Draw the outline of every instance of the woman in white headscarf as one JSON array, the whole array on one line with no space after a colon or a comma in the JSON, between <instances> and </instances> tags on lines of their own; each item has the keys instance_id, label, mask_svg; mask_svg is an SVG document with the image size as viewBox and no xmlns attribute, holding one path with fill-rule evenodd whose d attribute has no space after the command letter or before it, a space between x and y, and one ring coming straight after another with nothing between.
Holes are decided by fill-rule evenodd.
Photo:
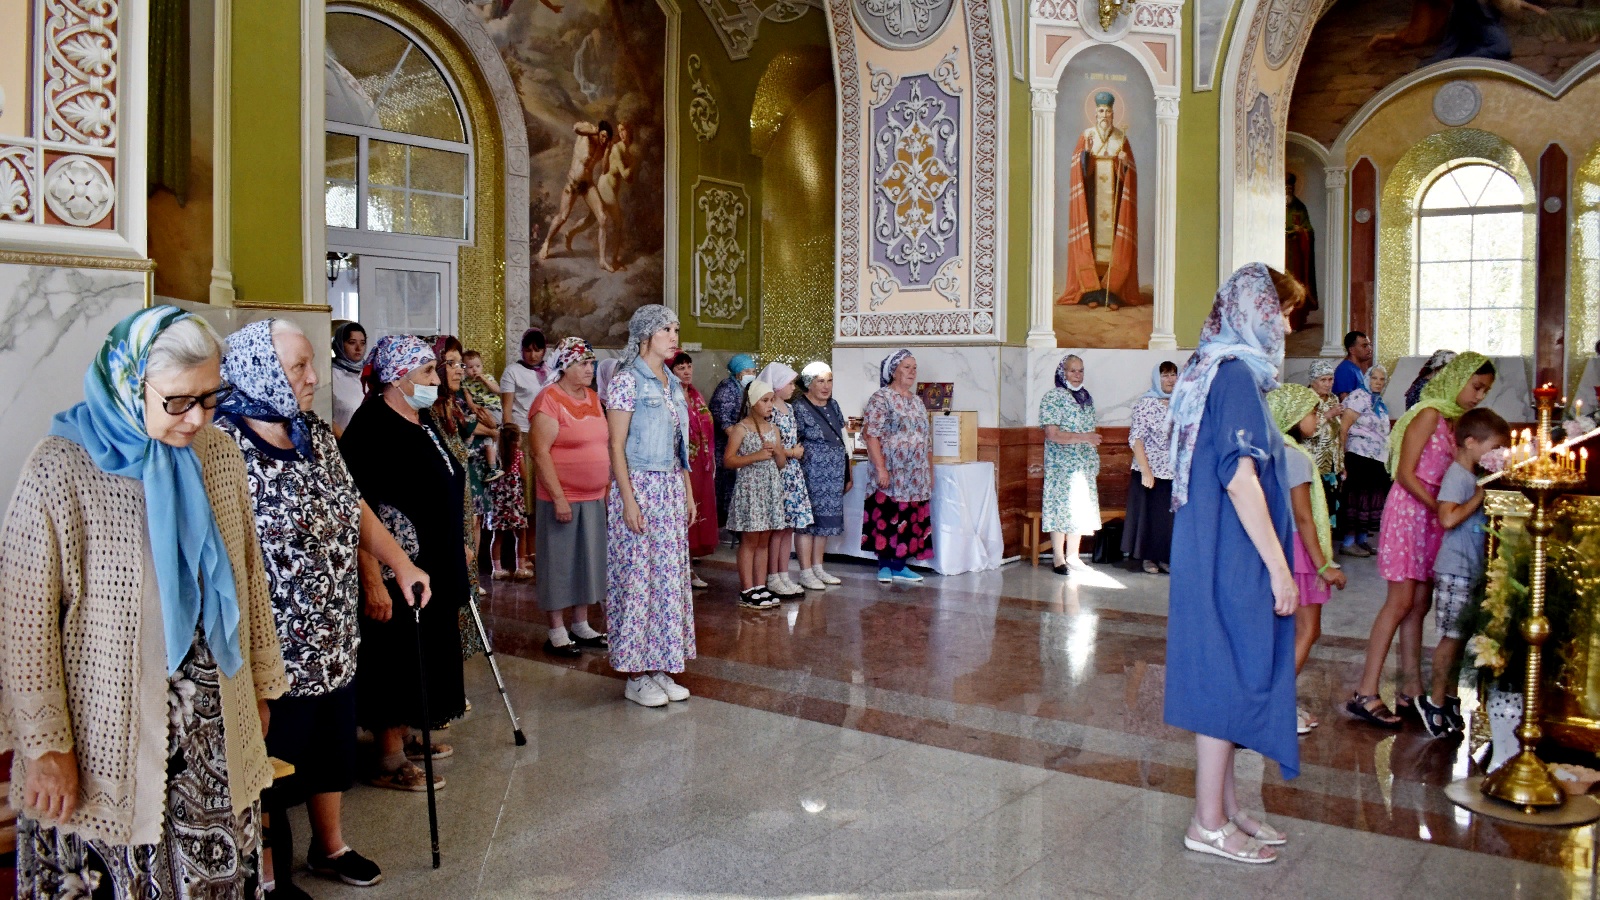
<instances>
[{"instance_id":1,"label":"woman in white headscarf","mask_svg":"<svg viewBox=\"0 0 1600 900\"><path fill-rule=\"evenodd\" d=\"M823 568L827 537L843 533L843 497L851 489L850 457L844 440L845 420L839 404L833 397L834 375L829 365L821 360L809 363L802 369L798 381L802 397L792 403L800 440L805 452L800 461L812 507L813 523L801 529L796 537L801 572L800 583L806 588L818 589L829 584L842 583ZM814 588L806 582L809 576L817 581L819 588Z\"/></svg>"},{"instance_id":2,"label":"woman in white headscarf","mask_svg":"<svg viewBox=\"0 0 1600 900\"><path fill-rule=\"evenodd\" d=\"M672 679L696 653L687 530L696 513L691 484L687 404L682 385L666 365L678 350L678 318L663 305L641 305L630 320L628 345L605 391L613 482L609 492L606 609L612 667L628 675L624 697L649 708L688 698L690 692Z\"/></svg>"}]
</instances>

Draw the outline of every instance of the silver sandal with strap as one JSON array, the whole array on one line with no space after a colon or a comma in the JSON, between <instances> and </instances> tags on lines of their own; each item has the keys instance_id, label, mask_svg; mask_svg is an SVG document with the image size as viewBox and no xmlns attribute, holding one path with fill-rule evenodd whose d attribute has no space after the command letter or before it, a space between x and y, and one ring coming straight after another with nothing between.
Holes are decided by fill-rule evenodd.
<instances>
[{"instance_id":1,"label":"silver sandal with strap","mask_svg":"<svg viewBox=\"0 0 1600 900\"><path fill-rule=\"evenodd\" d=\"M1255 820L1255 829L1253 833L1245 829L1244 825L1239 819L1245 814L1241 811L1229 820L1246 834L1265 846L1282 846L1287 844L1288 840L1286 835L1270 825L1260 820Z\"/></svg>"},{"instance_id":2,"label":"silver sandal with strap","mask_svg":"<svg viewBox=\"0 0 1600 900\"><path fill-rule=\"evenodd\" d=\"M1229 851L1225 846L1227 838L1239 831L1238 827L1231 819L1220 829L1214 831L1206 829L1197 819L1192 822L1201 835L1200 839L1192 838L1186 830L1184 838L1184 846L1189 850L1247 864L1264 864L1276 862L1276 855L1264 856L1268 851L1267 847L1255 838L1249 838L1239 852Z\"/></svg>"}]
</instances>

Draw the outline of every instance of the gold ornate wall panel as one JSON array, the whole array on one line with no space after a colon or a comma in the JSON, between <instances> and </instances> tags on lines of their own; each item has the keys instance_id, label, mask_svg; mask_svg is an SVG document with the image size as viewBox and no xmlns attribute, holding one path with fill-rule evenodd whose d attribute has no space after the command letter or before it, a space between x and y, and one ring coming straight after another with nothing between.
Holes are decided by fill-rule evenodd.
<instances>
[{"instance_id":1,"label":"gold ornate wall panel","mask_svg":"<svg viewBox=\"0 0 1600 900\"><path fill-rule=\"evenodd\" d=\"M750 119L750 152L757 157L765 157L787 114L803 99L819 86L833 83L833 65L827 49L818 45L784 50L774 57L762 74L752 104Z\"/></svg>"},{"instance_id":2,"label":"gold ornate wall panel","mask_svg":"<svg viewBox=\"0 0 1600 900\"><path fill-rule=\"evenodd\" d=\"M1535 192L1528 167L1516 149L1498 135L1474 128L1456 128L1432 134L1409 149L1388 173L1380 173L1381 189L1378 249L1378 301L1376 314L1377 354L1391 372L1400 356L1426 354L1437 348L1412 348L1412 329L1416 299L1415 258L1416 212L1423 191L1447 165L1471 160L1486 161L1504 169L1516 179L1531 213ZM1528 302L1523 326L1524 342L1523 355L1532 356L1535 331L1533 302ZM1525 216L1523 259L1535 259L1535 216ZM1536 266L1529 264L1523 267L1524 297L1533 297Z\"/></svg>"},{"instance_id":3,"label":"gold ornate wall panel","mask_svg":"<svg viewBox=\"0 0 1600 900\"><path fill-rule=\"evenodd\" d=\"M455 333L465 346L483 353L492 371L500 371L505 361L508 304L526 301L526 225L522 232L523 290L508 298L506 287L507 255L507 168L501 116L478 56L466 47L461 32L464 23L445 23L434 11L403 0L354 0L340 5L371 9L406 25L437 55L460 91L470 127L474 156L474 243L458 249L458 321ZM517 135L522 142L524 172L526 164L525 135ZM522 192L526 197L526 179L524 174Z\"/></svg>"},{"instance_id":4,"label":"gold ornate wall panel","mask_svg":"<svg viewBox=\"0 0 1600 900\"><path fill-rule=\"evenodd\" d=\"M761 276L763 306L760 351L762 359L796 363L831 358L834 324L833 266L834 250L835 178L833 163L836 140L836 93L828 81L789 107L767 150L761 186L765 199L761 227L764 260Z\"/></svg>"}]
</instances>

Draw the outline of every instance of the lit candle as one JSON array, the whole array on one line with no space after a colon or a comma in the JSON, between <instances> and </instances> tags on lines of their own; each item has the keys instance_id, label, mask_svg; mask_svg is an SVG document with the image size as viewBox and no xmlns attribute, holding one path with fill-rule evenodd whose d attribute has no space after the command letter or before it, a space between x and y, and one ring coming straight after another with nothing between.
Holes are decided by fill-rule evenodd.
<instances>
[{"instance_id":1,"label":"lit candle","mask_svg":"<svg viewBox=\"0 0 1600 900\"><path fill-rule=\"evenodd\" d=\"M1587 452L1587 448L1580 448L1579 455L1579 475L1582 476L1586 475Z\"/></svg>"}]
</instances>

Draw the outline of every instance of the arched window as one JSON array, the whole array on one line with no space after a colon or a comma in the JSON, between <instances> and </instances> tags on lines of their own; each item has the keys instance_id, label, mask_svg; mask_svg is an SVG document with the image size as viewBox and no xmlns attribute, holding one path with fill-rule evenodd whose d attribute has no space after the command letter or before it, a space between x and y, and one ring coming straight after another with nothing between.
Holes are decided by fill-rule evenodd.
<instances>
[{"instance_id":1,"label":"arched window","mask_svg":"<svg viewBox=\"0 0 1600 900\"><path fill-rule=\"evenodd\" d=\"M464 241L469 238L471 148L456 94L430 55L408 36L384 21L354 12L334 12L327 15L326 87L326 222L329 227L415 235Z\"/></svg>"},{"instance_id":2,"label":"arched window","mask_svg":"<svg viewBox=\"0 0 1600 900\"><path fill-rule=\"evenodd\" d=\"M1412 354L1423 354L1437 348L1470 349L1489 355L1513 356L1523 354L1532 320L1531 264L1526 241L1528 209L1522 188L1510 172L1487 161L1464 161L1447 166L1423 190L1416 212L1416 272Z\"/></svg>"}]
</instances>

